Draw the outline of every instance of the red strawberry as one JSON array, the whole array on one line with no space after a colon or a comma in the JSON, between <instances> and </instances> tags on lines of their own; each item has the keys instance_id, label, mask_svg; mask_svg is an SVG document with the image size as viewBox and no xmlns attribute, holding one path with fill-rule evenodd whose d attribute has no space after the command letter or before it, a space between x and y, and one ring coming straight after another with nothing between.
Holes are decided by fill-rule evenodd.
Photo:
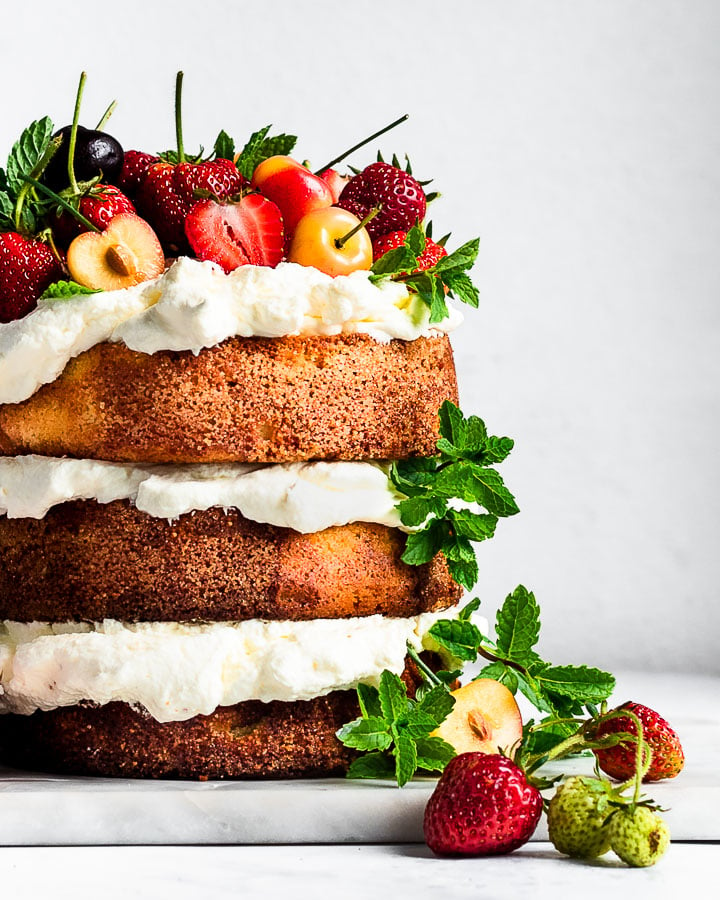
<instances>
[{"instance_id":1,"label":"red strawberry","mask_svg":"<svg viewBox=\"0 0 720 900\"><path fill-rule=\"evenodd\" d=\"M394 231L373 240L373 260L377 260L389 251L403 245L407 231ZM418 267L416 271L423 271L433 266L443 257L448 255L446 249L429 238L426 238L425 248L418 259Z\"/></svg>"},{"instance_id":2,"label":"red strawberry","mask_svg":"<svg viewBox=\"0 0 720 900\"><path fill-rule=\"evenodd\" d=\"M426 210L426 199L421 185L412 175L393 165L383 162L375 162L351 179L342 191L337 205L355 214L358 218L363 219L377 204L382 204L381 212L365 227L372 238L395 231L408 229L417 222L423 222Z\"/></svg>"},{"instance_id":3,"label":"red strawberry","mask_svg":"<svg viewBox=\"0 0 720 900\"><path fill-rule=\"evenodd\" d=\"M0 321L5 323L21 318L35 308L37 300L49 284L62 278L62 271L59 263L52 251L46 244L14 232L0 233Z\"/></svg>"},{"instance_id":4,"label":"red strawberry","mask_svg":"<svg viewBox=\"0 0 720 900\"><path fill-rule=\"evenodd\" d=\"M426 806L424 821L425 840L432 851L441 855L487 855L511 852L527 842L535 830L542 812L542 796L537 788L528 783L524 773L515 763L503 756L472 752L460 754L449 762Z\"/></svg>"},{"instance_id":5,"label":"red strawberry","mask_svg":"<svg viewBox=\"0 0 720 900\"><path fill-rule=\"evenodd\" d=\"M116 180L118 186L128 197L136 197L149 168L154 164L160 161L159 157L145 152L134 150L125 151L122 169Z\"/></svg>"},{"instance_id":6,"label":"red strawberry","mask_svg":"<svg viewBox=\"0 0 720 900\"><path fill-rule=\"evenodd\" d=\"M182 249L186 246L185 231L185 218L198 200L197 189L211 192L219 200L224 200L239 192L245 182L232 161L223 158L199 163L180 163L176 165L160 162L149 167L137 198L138 211L153 227L165 248Z\"/></svg>"},{"instance_id":7,"label":"red strawberry","mask_svg":"<svg viewBox=\"0 0 720 900\"><path fill-rule=\"evenodd\" d=\"M115 186L99 184L92 188L89 193L79 199L78 206L79 212L101 231L105 230L111 219L118 215L128 213L135 214L135 208L130 199ZM69 212L63 211L52 223L53 233L57 242L62 246L67 246L79 234L89 230Z\"/></svg>"},{"instance_id":8,"label":"red strawberry","mask_svg":"<svg viewBox=\"0 0 720 900\"><path fill-rule=\"evenodd\" d=\"M626 702L617 709L626 709L634 713L642 723L644 740L648 743L653 752L650 768L643 778L643 782L653 782L677 776L684 766L684 754L678 736L665 719L652 709L634 702ZM635 776L636 741L627 741L612 747L594 750L599 766L605 773L622 782ZM635 723L628 717L621 716L603 721L597 731L597 737L620 732L637 733Z\"/></svg>"},{"instance_id":9,"label":"red strawberry","mask_svg":"<svg viewBox=\"0 0 720 900\"><path fill-rule=\"evenodd\" d=\"M217 262L227 273L245 264L275 267L283 257L283 226L281 213L276 205L259 194L251 193L233 203L220 203L213 200L198 201L185 220L185 231L191 247L199 259Z\"/></svg>"}]
</instances>

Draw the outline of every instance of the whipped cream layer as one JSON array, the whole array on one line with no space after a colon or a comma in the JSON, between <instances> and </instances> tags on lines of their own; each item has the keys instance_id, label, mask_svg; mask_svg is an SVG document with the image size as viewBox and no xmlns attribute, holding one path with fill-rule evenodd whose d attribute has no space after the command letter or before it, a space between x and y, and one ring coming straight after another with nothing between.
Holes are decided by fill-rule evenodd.
<instances>
[{"instance_id":1,"label":"whipped cream layer","mask_svg":"<svg viewBox=\"0 0 720 900\"><path fill-rule=\"evenodd\" d=\"M0 711L26 714L90 701L100 705L119 700L145 709L159 722L183 720L247 700L286 701L309 699L334 691L354 688L359 683L377 684L383 668L400 674L404 667L407 641L419 651L430 627L439 618L453 618L457 612L451 610L402 619L375 616L360 618L284 622L253 620L237 623L190 624L162 623L125 624L110 619L100 623L50 624L5 622L0 626Z\"/></svg>"},{"instance_id":2,"label":"whipped cream layer","mask_svg":"<svg viewBox=\"0 0 720 900\"><path fill-rule=\"evenodd\" d=\"M401 525L395 505L403 497L394 490L384 466L367 462L308 462L257 466L238 464L166 465L140 465L28 455L0 458L0 513L12 518L43 518L52 506L73 500L94 500L102 504L125 498L149 516L173 520L183 514L215 507L237 509L244 517L257 522L288 528L301 533L314 533L333 526L359 522L370 522L396 527Z\"/></svg>"},{"instance_id":3,"label":"whipped cream layer","mask_svg":"<svg viewBox=\"0 0 720 900\"><path fill-rule=\"evenodd\" d=\"M429 324L429 308L400 284L388 282L375 286L365 270L333 278L311 267L285 262L274 268L245 265L226 275L218 265L181 257L159 278L128 289L43 301L26 317L0 326L0 403L15 403L27 399L44 384L57 379L71 358L104 341L124 342L130 349L149 354L162 350L199 352L233 336L279 337L290 335L330 336L342 333L364 333L383 343L396 339L408 340L451 332L463 319L455 308L443 322Z\"/></svg>"}]
</instances>

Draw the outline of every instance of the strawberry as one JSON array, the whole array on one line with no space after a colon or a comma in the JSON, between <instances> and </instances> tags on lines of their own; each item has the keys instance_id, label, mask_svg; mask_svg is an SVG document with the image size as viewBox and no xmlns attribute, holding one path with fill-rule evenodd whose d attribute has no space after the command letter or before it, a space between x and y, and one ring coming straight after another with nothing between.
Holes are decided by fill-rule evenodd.
<instances>
[{"instance_id":1,"label":"strawberry","mask_svg":"<svg viewBox=\"0 0 720 900\"><path fill-rule=\"evenodd\" d=\"M616 811L610 819L608 829L611 848L626 864L636 867L646 867L654 864L662 857L670 842L670 831L663 819L654 811L646 806L630 807Z\"/></svg>"},{"instance_id":2,"label":"strawberry","mask_svg":"<svg viewBox=\"0 0 720 900\"><path fill-rule=\"evenodd\" d=\"M138 193L150 166L160 161L159 157L145 152L134 150L125 151L122 169L116 180L117 186L128 196L134 198Z\"/></svg>"},{"instance_id":3,"label":"strawberry","mask_svg":"<svg viewBox=\"0 0 720 900\"><path fill-rule=\"evenodd\" d=\"M642 781L649 782L657 781L677 776L684 766L684 754L678 736L665 719L652 709L634 702L628 702L617 708L629 710L638 717L643 727L643 737L652 750L652 761ZM626 741L611 747L594 750L599 766L605 773L618 780L623 781L635 776L636 741ZM622 732L637 734L636 726L630 717L621 716L603 720L598 728L597 737Z\"/></svg>"},{"instance_id":4,"label":"strawberry","mask_svg":"<svg viewBox=\"0 0 720 900\"><path fill-rule=\"evenodd\" d=\"M185 232L190 245L199 259L217 262L227 273L245 264L275 267L283 256L283 226L281 213L276 205L259 194L251 193L234 202L222 203L212 200L197 202L185 219Z\"/></svg>"},{"instance_id":5,"label":"strawberry","mask_svg":"<svg viewBox=\"0 0 720 900\"><path fill-rule=\"evenodd\" d=\"M550 840L559 852L575 858L590 859L603 855L611 848L606 821L609 812L607 802L603 802L607 795L602 787L603 781L573 776L562 783L550 801L547 814L549 835Z\"/></svg>"},{"instance_id":6,"label":"strawberry","mask_svg":"<svg viewBox=\"0 0 720 900\"><path fill-rule=\"evenodd\" d=\"M59 263L52 251L45 243L23 236L15 232L0 233L0 322L8 322L21 318L35 308L37 300L50 283L62 278L62 271Z\"/></svg>"},{"instance_id":7,"label":"strawberry","mask_svg":"<svg viewBox=\"0 0 720 900\"><path fill-rule=\"evenodd\" d=\"M407 231L395 231L376 238L373 242L373 260L377 260L389 251L403 245ZM425 249L418 259L418 267L416 271L423 271L432 267L443 257L448 255L445 248L436 243L431 239L426 237Z\"/></svg>"},{"instance_id":8,"label":"strawberry","mask_svg":"<svg viewBox=\"0 0 720 900\"><path fill-rule=\"evenodd\" d=\"M538 789L527 782L523 770L505 756L470 752L454 757L446 767L426 807L424 821L425 840L432 851L440 855L454 855L458 854L485 855L511 852L527 842L535 830L542 812L542 797Z\"/></svg>"},{"instance_id":9,"label":"strawberry","mask_svg":"<svg viewBox=\"0 0 720 900\"><path fill-rule=\"evenodd\" d=\"M179 163L175 165L160 162L150 166L141 185L137 198L138 211L152 226L166 249L181 250L186 247L185 218L198 200L197 190L209 192L221 201L239 192L245 182L232 161L223 158L199 163Z\"/></svg>"},{"instance_id":10,"label":"strawberry","mask_svg":"<svg viewBox=\"0 0 720 900\"><path fill-rule=\"evenodd\" d=\"M342 191L336 205L351 212L362 220L377 204L382 204L381 212L366 226L372 239L394 231L407 230L417 222L423 222L426 210L426 198L422 187L412 175L393 165L383 162L377 162L367 167L349 181Z\"/></svg>"},{"instance_id":11,"label":"strawberry","mask_svg":"<svg viewBox=\"0 0 720 900\"><path fill-rule=\"evenodd\" d=\"M78 211L96 227L103 231L115 216L128 213L135 214L135 208L130 199L114 185L97 184L89 192L77 200ZM56 240L61 246L68 246L74 237L88 230L82 222L77 219L69 212L63 211L52 223L53 233Z\"/></svg>"}]
</instances>

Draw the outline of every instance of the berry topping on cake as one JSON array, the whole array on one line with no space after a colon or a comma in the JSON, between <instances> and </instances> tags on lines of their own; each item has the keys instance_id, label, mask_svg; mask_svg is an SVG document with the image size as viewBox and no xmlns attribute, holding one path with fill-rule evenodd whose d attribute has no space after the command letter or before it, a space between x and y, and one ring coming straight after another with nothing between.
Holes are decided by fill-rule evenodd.
<instances>
[{"instance_id":1,"label":"berry topping on cake","mask_svg":"<svg viewBox=\"0 0 720 900\"><path fill-rule=\"evenodd\" d=\"M133 150L127 150L124 155L123 166L116 180L117 186L130 198L136 198L141 186L150 167L156 163L160 162L160 158L155 155L141 151Z\"/></svg>"},{"instance_id":2,"label":"berry topping on cake","mask_svg":"<svg viewBox=\"0 0 720 900\"><path fill-rule=\"evenodd\" d=\"M353 213L361 219L374 207L381 205L381 212L368 226L368 231L373 239L393 231L407 230L416 223L423 221L426 211L426 196L420 183L409 173L396 166L383 162L376 162L367 167L349 181L343 190L337 202L339 206Z\"/></svg>"},{"instance_id":3,"label":"berry topping on cake","mask_svg":"<svg viewBox=\"0 0 720 900\"><path fill-rule=\"evenodd\" d=\"M288 260L307 266L312 266L331 276L346 275L354 271L370 269L373 259L371 242L365 224L350 212L336 207L328 207L309 212L297 223L288 254Z\"/></svg>"},{"instance_id":4,"label":"berry topping on cake","mask_svg":"<svg viewBox=\"0 0 720 900\"><path fill-rule=\"evenodd\" d=\"M291 239L300 220L312 211L329 207L334 203L334 196L326 181L314 174L305 166L288 156L274 156L260 163L254 171L251 185L276 204L282 213L287 240Z\"/></svg>"},{"instance_id":5,"label":"berry topping on cake","mask_svg":"<svg viewBox=\"0 0 720 900\"><path fill-rule=\"evenodd\" d=\"M326 182L332 194L334 204L336 204L344 188L349 181L351 176L347 175L341 175L334 169L330 168L323 171L318 176Z\"/></svg>"},{"instance_id":6,"label":"berry topping on cake","mask_svg":"<svg viewBox=\"0 0 720 900\"><path fill-rule=\"evenodd\" d=\"M67 199L89 223L102 231L116 215L129 213L134 214L136 210L131 200L118 188L113 185L99 184L89 189L85 194ZM79 234L88 230L87 224L67 210L61 210L54 221L51 218L51 225L54 237L58 244L65 247Z\"/></svg>"},{"instance_id":7,"label":"berry topping on cake","mask_svg":"<svg viewBox=\"0 0 720 900\"><path fill-rule=\"evenodd\" d=\"M373 259L377 261L388 252L404 245L407 235L407 231L394 231L376 238L373 242ZM432 268L442 257L447 256L447 252L443 246L426 236L424 248L417 260L417 267L415 271L422 271Z\"/></svg>"},{"instance_id":8,"label":"berry topping on cake","mask_svg":"<svg viewBox=\"0 0 720 900\"><path fill-rule=\"evenodd\" d=\"M283 257L283 222L279 209L274 203L258 194L247 194L236 201L225 203L209 200L197 202L185 219L185 232L190 245L197 258L218 263L227 273L246 264L275 267Z\"/></svg>"},{"instance_id":9,"label":"berry topping on cake","mask_svg":"<svg viewBox=\"0 0 720 900\"><path fill-rule=\"evenodd\" d=\"M73 162L75 178L79 181L87 181L100 177L112 182L119 174L123 165L123 149L115 138L104 132L88 129L78 125L75 140ZM53 136L61 138L60 148L44 172L44 182L53 189L59 191L71 184L68 175L68 161L70 148L72 144L71 138L72 126L68 125L57 131Z\"/></svg>"},{"instance_id":10,"label":"berry topping on cake","mask_svg":"<svg viewBox=\"0 0 720 900\"><path fill-rule=\"evenodd\" d=\"M62 277L62 272L58 259L47 244L14 232L0 233L0 322L8 322L22 317L35 308L38 299L49 284Z\"/></svg>"},{"instance_id":11,"label":"berry topping on cake","mask_svg":"<svg viewBox=\"0 0 720 900\"><path fill-rule=\"evenodd\" d=\"M98 290L114 290L130 287L158 276L164 271L165 263L163 250L157 237L147 222L133 214L121 214L112 219L103 232L88 231L75 238L68 249L67 266L73 279L81 285Z\"/></svg>"}]
</instances>

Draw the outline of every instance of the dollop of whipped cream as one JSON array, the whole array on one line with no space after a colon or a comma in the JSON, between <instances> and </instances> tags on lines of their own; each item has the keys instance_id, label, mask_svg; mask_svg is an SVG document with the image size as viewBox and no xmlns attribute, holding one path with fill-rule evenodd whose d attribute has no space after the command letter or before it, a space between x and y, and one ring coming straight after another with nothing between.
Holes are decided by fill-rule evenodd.
<instances>
[{"instance_id":1,"label":"dollop of whipped cream","mask_svg":"<svg viewBox=\"0 0 720 900\"><path fill-rule=\"evenodd\" d=\"M383 668L402 673L408 641L418 652L432 624L439 618L453 618L457 611L447 610L404 619L379 616L345 619L319 619L297 622L253 620L237 623L188 624L170 623L124 624L118 621L60 624L4 622L0 627L0 711L27 714L90 701L100 705L119 700L145 709L159 722L183 720L246 700L287 701L310 699L336 690L354 689L358 683L377 684Z\"/></svg>"},{"instance_id":2,"label":"dollop of whipped cream","mask_svg":"<svg viewBox=\"0 0 720 900\"><path fill-rule=\"evenodd\" d=\"M396 339L409 340L451 332L462 322L462 314L453 308L445 320L430 325L428 307L402 285L390 281L374 286L365 270L333 278L313 268L287 262L274 267L243 266L228 274L213 263L181 257L160 278L123 290L42 301L34 311L21 319L0 326L0 403L17 403L30 397L39 387L56 379L70 360L96 344L106 341L124 342L130 349L149 354L162 350L199 352L233 336L279 337L289 335L313 335L328 336L344 333L364 333L383 343Z\"/></svg>"},{"instance_id":3,"label":"dollop of whipped cream","mask_svg":"<svg viewBox=\"0 0 720 900\"><path fill-rule=\"evenodd\" d=\"M73 500L95 500L101 504L125 498L150 516L172 520L184 514L213 507L237 509L245 518L305 533L317 532L333 526L359 522L372 522L398 528L401 524L395 506L402 496L395 491L383 464L357 461L311 462L256 466L236 464L166 465L142 465L28 455L0 458L0 513L12 518L43 518L52 506Z\"/></svg>"}]
</instances>

